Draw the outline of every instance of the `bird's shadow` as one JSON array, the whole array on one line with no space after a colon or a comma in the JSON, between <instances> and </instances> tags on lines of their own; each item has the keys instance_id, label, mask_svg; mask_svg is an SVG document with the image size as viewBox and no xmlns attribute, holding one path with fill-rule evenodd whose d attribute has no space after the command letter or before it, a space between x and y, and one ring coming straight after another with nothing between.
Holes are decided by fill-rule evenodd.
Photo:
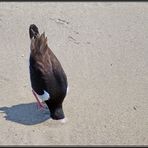
<instances>
[{"instance_id":1,"label":"bird's shadow","mask_svg":"<svg viewBox=\"0 0 148 148\"><path fill-rule=\"evenodd\" d=\"M50 118L50 113L48 109L46 107L46 109L42 111L38 109L36 103L30 103L26 104L20 104L9 107L0 107L0 113L5 113L4 119L5 118L7 120L22 124L27 125L33 125L38 124L47 120Z\"/></svg>"}]
</instances>

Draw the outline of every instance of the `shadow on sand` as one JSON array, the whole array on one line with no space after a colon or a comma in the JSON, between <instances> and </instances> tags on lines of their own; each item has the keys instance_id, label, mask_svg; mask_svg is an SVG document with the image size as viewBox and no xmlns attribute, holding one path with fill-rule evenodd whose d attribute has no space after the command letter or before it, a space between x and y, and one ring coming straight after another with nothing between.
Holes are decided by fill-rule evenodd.
<instances>
[{"instance_id":1,"label":"shadow on sand","mask_svg":"<svg viewBox=\"0 0 148 148\"><path fill-rule=\"evenodd\" d=\"M41 111L37 108L36 103L30 103L26 104L20 104L9 107L1 107L0 109L0 113L4 113L7 115L3 117L6 118L4 119L11 121L26 125L33 125L38 124L47 120L50 118L50 113L48 109L46 109L42 111Z\"/></svg>"}]
</instances>

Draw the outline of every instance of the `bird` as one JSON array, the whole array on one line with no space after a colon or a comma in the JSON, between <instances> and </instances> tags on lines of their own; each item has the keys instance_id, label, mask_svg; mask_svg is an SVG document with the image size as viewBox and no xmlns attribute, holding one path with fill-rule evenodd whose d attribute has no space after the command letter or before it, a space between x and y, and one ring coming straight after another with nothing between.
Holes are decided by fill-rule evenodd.
<instances>
[{"instance_id":1,"label":"bird","mask_svg":"<svg viewBox=\"0 0 148 148\"><path fill-rule=\"evenodd\" d=\"M44 31L41 35L38 28L35 24L31 24L29 27L29 34L31 43L30 44L29 68L29 69L31 85L33 91L47 106L50 112L50 115L53 120L60 120L65 118L65 116L63 108L63 102L67 94L68 90L68 83L67 76L60 62L53 52L49 47L47 42L48 42L47 38Z\"/></svg>"}]
</instances>

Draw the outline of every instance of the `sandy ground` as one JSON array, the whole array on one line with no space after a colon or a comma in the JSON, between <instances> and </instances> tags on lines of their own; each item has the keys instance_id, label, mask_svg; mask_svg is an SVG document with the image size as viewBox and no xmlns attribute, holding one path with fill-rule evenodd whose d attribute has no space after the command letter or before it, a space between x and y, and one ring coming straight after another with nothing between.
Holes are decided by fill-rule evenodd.
<instances>
[{"instance_id":1,"label":"sandy ground","mask_svg":"<svg viewBox=\"0 0 148 148\"><path fill-rule=\"evenodd\" d=\"M1 2L0 7L0 99L0 145L114 145L118 144L123 145L148 145L148 7L147 3L131 2L76 2ZM28 63L30 48L30 43L28 31L29 25L33 23L36 24L42 33L44 30L48 38L48 44L62 64L68 78L70 90L64 101L64 112L69 121L64 124L51 120L48 111L42 112L36 109L35 99L31 91Z\"/></svg>"}]
</instances>

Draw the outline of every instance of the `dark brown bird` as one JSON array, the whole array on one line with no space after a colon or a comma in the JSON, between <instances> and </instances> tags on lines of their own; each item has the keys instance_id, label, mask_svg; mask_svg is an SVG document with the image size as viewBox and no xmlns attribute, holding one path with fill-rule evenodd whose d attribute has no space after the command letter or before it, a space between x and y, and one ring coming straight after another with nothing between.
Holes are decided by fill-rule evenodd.
<instances>
[{"instance_id":1,"label":"dark brown bird","mask_svg":"<svg viewBox=\"0 0 148 148\"><path fill-rule=\"evenodd\" d=\"M30 67L29 65L30 72L30 76L31 84L32 88L40 98L41 99L46 103L50 111L51 117L51 118L56 120L63 119L65 117L63 109L63 105L62 105L67 92L68 83L67 81L67 77L63 69L61 64L57 58L48 46L47 41L47 37L45 37L45 33L39 34L38 28L36 25L32 24L29 28L29 33L31 41L30 51Z\"/></svg>"}]
</instances>

